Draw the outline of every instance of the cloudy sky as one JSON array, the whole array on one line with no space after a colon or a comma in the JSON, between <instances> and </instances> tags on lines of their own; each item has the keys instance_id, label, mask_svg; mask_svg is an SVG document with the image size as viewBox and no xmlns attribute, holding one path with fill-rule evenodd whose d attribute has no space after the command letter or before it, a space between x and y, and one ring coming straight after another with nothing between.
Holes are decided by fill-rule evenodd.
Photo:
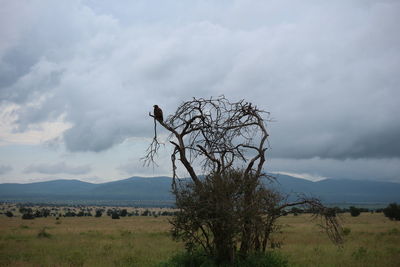
<instances>
[{"instance_id":1,"label":"cloudy sky","mask_svg":"<svg viewBox=\"0 0 400 267\"><path fill-rule=\"evenodd\" d=\"M180 103L193 97L209 97L223 94L232 101L245 99L270 112L274 122L268 123L271 147L268 151L267 171L286 173L313 180L328 178L350 178L400 182L400 12L400 0L277 1L255 0L218 1L142 0L131 1L91 0L22 0L16 1L0 0L0 182L27 182L66 178L97 182L115 180L137 175L171 175L167 146L159 159L159 167L145 168L140 161L152 137L153 123L148 114L154 104L161 106L166 114L171 114Z\"/></svg>"}]
</instances>

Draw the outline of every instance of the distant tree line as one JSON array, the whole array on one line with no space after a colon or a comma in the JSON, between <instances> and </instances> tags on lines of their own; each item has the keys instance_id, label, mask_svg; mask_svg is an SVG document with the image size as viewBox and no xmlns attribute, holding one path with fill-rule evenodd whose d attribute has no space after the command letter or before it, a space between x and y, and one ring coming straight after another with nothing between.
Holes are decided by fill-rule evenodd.
<instances>
[{"instance_id":1,"label":"distant tree line","mask_svg":"<svg viewBox=\"0 0 400 267\"><path fill-rule=\"evenodd\" d=\"M174 211L152 211L148 209L147 209L143 211L135 210L131 212L129 212L125 209L119 209L116 208L112 209L108 209L106 212L107 216L111 216L112 219L119 219L120 217L124 217L129 216L127 217L136 216L151 216L155 217L164 216L172 216L176 214L176 212Z\"/></svg>"},{"instance_id":2,"label":"distant tree line","mask_svg":"<svg viewBox=\"0 0 400 267\"><path fill-rule=\"evenodd\" d=\"M88 217L92 216L97 217L101 217L105 214L113 219L119 219L120 217L143 216L151 216L155 217L162 216L171 216L175 215L175 211L167 210L153 210L147 209L143 210L138 208L133 210L128 211L128 209L121 208L91 207L87 207L80 205L79 206L65 207L48 206L46 207L30 205L23 206L25 205L18 205L16 210L15 206L9 206L6 208L2 207L0 213L8 217L15 217L18 212L21 214L22 219L30 219L46 217Z\"/></svg>"},{"instance_id":3,"label":"distant tree line","mask_svg":"<svg viewBox=\"0 0 400 267\"><path fill-rule=\"evenodd\" d=\"M381 213L386 211L389 207L393 207L389 210L392 210L395 204L394 202L393 204L391 204L386 208L373 209L365 208L360 208L353 206L351 206L347 208L334 207L328 208L328 212L335 215L338 214L350 213L351 216L356 217L363 213L369 212L370 213ZM282 215L284 216L290 214L294 214L292 215L296 216L300 214L312 214L315 212L311 209L303 209L296 207L290 208L292 209L282 211Z\"/></svg>"},{"instance_id":4,"label":"distant tree line","mask_svg":"<svg viewBox=\"0 0 400 267\"><path fill-rule=\"evenodd\" d=\"M105 214L114 219L119 219L120 217L143 216L151 216L155 217L162 216L174 216L178 212L169 210L161 210L157 211L148 209L143 210L137 209L130 211L126 209L99 207L97 208L87 207L80 205L76 205L69 207L48 206L46 207L37 207L33 204L29 204L25 205L17 205L18 210L23 219L45 218L50 216L53 217L86 217L88 216L101 217ZM351 206L348 208L332 207L327 210L334 215L339 214L350 213L351 216L356 217L363 213L369 212L370 213L382 213L391 220L400 221L400 205L396 203L391 203L385 208L372 209L366 208L362 208ZM282 216L285 216L289 214L296 216L300 214L313 214L315 211L311 209L304 209L297 207L293 207L290 209L282 210ZM17 210L15 206L9 205L11 206L2 206L0 213L8 217L15 217Z\"/></svg>"}]
</instances>

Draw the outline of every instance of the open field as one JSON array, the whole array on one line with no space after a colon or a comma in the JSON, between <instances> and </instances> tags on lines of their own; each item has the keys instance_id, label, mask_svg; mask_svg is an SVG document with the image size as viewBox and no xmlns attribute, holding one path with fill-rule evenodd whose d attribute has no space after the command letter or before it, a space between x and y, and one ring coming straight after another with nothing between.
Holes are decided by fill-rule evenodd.
<instances>
[{"instance_id":1,"label":"open field","mask_svg":"<svg viewBox=\"0 0 400 267\"><path fill-rule=\"evenodd\" d=\"M23 220L19 217L7 218L3 214L0 218L0 266L153 266L167 259L174 253L183 249L182 245L171 240L169 234L169 225L167 217L149 217L141 216L125 217L115 221L104 215L100 218L90 217L67 217L57 220L53 217L39 218L32 220ZM346 243L341 247L337 247L331 243L315 222L310 221L310 215L301 215L297 216L289 215L281 218L280 222L283 233L275 235L274 239L283 243L279 251L288 257L291 266L399 266L400 260L400 222L393 222L384 217L382 213L363 213L358 217L351 217L347 214L343 215L343 224L349 233L345 236Z\"/></svg>"}]
</instances>

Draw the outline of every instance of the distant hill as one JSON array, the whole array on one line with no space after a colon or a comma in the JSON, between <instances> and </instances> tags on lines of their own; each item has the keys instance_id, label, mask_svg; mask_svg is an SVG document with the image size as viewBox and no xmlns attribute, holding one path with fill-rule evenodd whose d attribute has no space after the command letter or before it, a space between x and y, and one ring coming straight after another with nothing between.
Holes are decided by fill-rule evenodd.
<instances>
[{"instance_id":1,"label":"distant hill","mask_svg":"<svg viewBox=\"0 0 400 267\"><path fill-rule=\"evenodd\" d=\"M132 177L127 179L99 184L88 183L77 180L58 180L25 184L10 183L8 184L0 184L0 201L46 203L97 204L108 205L117 204L149 206L172 205L174 201L171 191L171 178L167 177L154 177L150 178L140 177ZM387 182L352 180L342 180L330 179L317 182L313 182L284 175L274 175L278 178L272 183L266 182L267 185L273 187L282 192L294 196L301 194L318 197L326 203L381 203L400 202L400 184Z\"/></svg>"},{"instance_id":2,"label":"distant hill","mask_svg":"<svg viewBox=\"0 0 400 267\"><path fill-rule=\"evenodd\" d=\"M281 191L292 195L302 193L318 197L326 203L341 203L345 202L356 203L381 203L400 202L400 184L396 183L375 181L341 179L328 179L316 182L300 179L285 175L275 175L277 182L273 185Z\"/></svg>"},{"instance_id":3,"label":"distant hill","mask_svg":"<svg viewBox=\"0 0 400 267\"><path fill-rule=\"evenodd\" d=\"M173 197L170 192L172 179L168 177L153 177L149 178L141 177L132 177L127 179L99 184L95 184L76 180L58 180L25 184L10 183L0 184L0 201L43 203L56 203L79 204L126 205L155 206L166 205L168 206L173 205Z\"/></svg>"},{"instance_id":4,"label":"distant hill","mask_svg":"<svg viewBox=\"0 0 400 267\"><path fill-rule=\"evenodd\" d=\"M85 193L91 190L97 186L91 183L84 182L77 180L54 180L52 181L31 183L27 184L9 183L4 184L0 184L0 197L20 195L24 195L31 196L48 194L55 195L67 195L72 193L77 194Z\"/></svg>"}]
</instances>

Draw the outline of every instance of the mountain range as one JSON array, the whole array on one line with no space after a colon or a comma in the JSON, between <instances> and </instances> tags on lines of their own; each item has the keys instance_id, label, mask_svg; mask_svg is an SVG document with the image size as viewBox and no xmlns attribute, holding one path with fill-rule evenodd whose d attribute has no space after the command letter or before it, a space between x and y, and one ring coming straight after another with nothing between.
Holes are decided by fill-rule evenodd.
<instances>
[{"instance_id":1,"label":"mountain range","mask_svg":"<svg viewBox=\"0 0 400 267\"><path fill-rule=\"evenodd\" d=\"M13 202L89 204L114 205L112 204L125 205L150 206L171 206L174 202L173 196L170 191L172 178L168 177L132 177L127 179L99 184L90 183L77 180L56 180L44 182L38 182L25 184L9 183L0 184L0 201ZM400 202L400 184L396 183L360 180L330 179L314 182L285 175L275 175L276 181L271 182L265 181L266 185L275 188L285 194L289 194L292 199L301 194L320 198L324 203L377 203L386 204L392 202Z\"/></svg>"}]
</instances>

